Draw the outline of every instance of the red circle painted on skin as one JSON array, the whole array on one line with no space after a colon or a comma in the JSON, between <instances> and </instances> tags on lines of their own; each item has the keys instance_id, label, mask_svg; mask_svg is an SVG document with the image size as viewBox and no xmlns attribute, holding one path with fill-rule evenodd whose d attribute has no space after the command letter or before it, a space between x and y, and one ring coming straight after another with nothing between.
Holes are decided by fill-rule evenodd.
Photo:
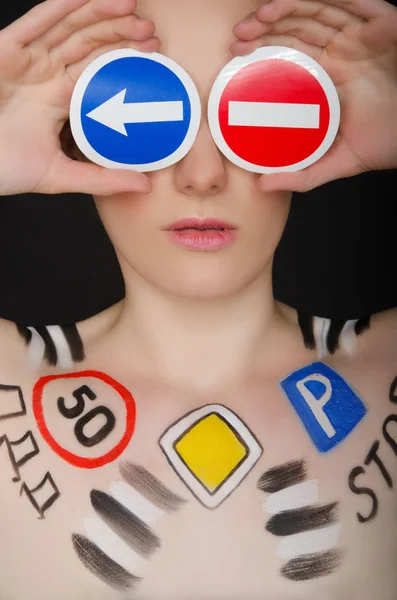
<instances>
[{"instance_id":1,"label":"red circle painted on skin","mask_svg":"<svg viewBox=\"0 0 397 600\"><path fill-rule=\"evenodd\" d=\"M304 67L283 59L269 59L256 62L245 67L236 74L225 88L219 106L219 122L223 137L231 150L245 161L264 167L284 167L298 163L309 157L319 148L327 134L330 123L330 108L327 96L320 82ZM229 126L229 101L250 102L269 102L303 104L315 104L320 106L320 127L316 129L301 128Z\"/></svg>"},{"instance_id":2,"label":"red circle painted on skin","mask_svg":"<svg viewBox=\"0 0 397 600\"><path fill-rule=\"evenodd\" d=\"M56 454L69 463L80 468L93 469L103 466L117 459L127 447L131 439L135 429L136 417L136 406L134 398L126 388L109 376L103 373L95 371L84 371L82 372L47 376L40 378L33 388L32 396L33 410L39 430L44 439ZM126 429L122 438L118 444L111 450L104 455L93 458L82 457L70 452L57 443L46 425L42 403L44 387L50 382L59 379L66 379L81 378L83 377L90 377L99 379L114 389L124 401L126 408Z\"/></svg>"}]
</instances>

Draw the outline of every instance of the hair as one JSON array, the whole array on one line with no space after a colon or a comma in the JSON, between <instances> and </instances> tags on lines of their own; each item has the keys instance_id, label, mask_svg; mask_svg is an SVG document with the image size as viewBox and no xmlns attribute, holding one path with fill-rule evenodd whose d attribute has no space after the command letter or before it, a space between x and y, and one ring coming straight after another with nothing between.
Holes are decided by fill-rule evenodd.
<instances>
[{"instance_id":1,"label":"hair","mask_svg":"<svg viewBox=\"0 0 397 600\"><path fill-rule=\"evenodd\" d=\"M85 162L91 162L81 151L78 147L74 139L71 129L70 120L67 120L64 125L59 136L62 149L66 156L67 156L73 160Z\"/></svg>"}]
</instances>

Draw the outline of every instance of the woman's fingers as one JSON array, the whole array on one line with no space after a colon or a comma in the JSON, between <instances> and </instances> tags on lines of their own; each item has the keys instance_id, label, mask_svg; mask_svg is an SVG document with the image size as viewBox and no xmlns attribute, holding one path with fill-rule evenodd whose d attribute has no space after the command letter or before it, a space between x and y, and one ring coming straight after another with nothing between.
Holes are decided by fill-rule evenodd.
<instances>
[{"instance_id":1,"label":"woman's fingers","mask_svg":"<svg viewBox=\"0 0 397 600\"><path fill-rule=\"evenodd\" d=\"M106 46L103 45L98 47L78 62L69 65L66 70L73 82L76 83L78 79L85 69L92 62L97 58L105 53L120 49L131 48L140 50L142 52L157 52L160 46L160 41L156 36L143 42L130 42L125 40L117 43L110 44Z\"/></svg>"},{"instance_id":2,"label":"woman's fingers","mask_svg":"<svg viewBox=\"0 0 397 600\"><path fill-rule=\"evenodd\" d=\"M72 13L88 2L90 0L46 0L33 8L19 19L0 32L0 39L3 38L14 45L15 43L20 46L24 46L35 41L58 23L68 15Z\"/></svg>"},{"instance_id":3,"label":"woman's fingers","mask_svg":"<svg viewBox=\"0 0 397 600\"><path fill-rule=\"evenodd\" d=\"M249 42L238 40L232 44L231 49L232 54L236 56L241 56L249 54L258 48L266 46L282 46L297 50L311 56L314 60L319 61L323 48L305 42L292 35L267 35L262 38Z\"/></svg>"},{"instance_id":4,"label":"woman's fingers","mask_svg":"<svg viewBox=\"0 0 397 600\"><path fill-rule=\"evenodd\" d=\"M306 192L336 179L340 179L357 175L361 172L368 170L364 165L360 165L358 160L339 136L330 151L317 162L307 168L300 171L289 173L288 172L263 175L259 180L259 187L263 192L277 191Z\"/></svg>"},{"instance_id":5,"label":"woman's fingers","mask_svg":"<svg viewBox=\"0 0 397 600\"><path fill-rule=\"evenodd\" d=\"M113 0L91 0L77 10L69 14L43 35L38 41L50 49L61 44L76 32L95 24L104 21L133 14L136 7L136 0L117 0L117 3Z\"/></svg>"},{"instance_id":6,"label":"woman's fingers","mask_svg":"<svg viewBox=\"0 0 397 600\"><path fill-rule=\"evenodd\" d=\"M287 18L293 17L297 17L305 19L311 19L321 25L335 29L340 30L352 22L361 23L363 20L352 15L341 8L316 0L301 0L298 2L295 0L272 0L264 4L256 11L235 26L234 31L237 38L245 41L249 41L261 36L266 33L270 24L275 24Z\"/></svg>"},{"instance_id":7,"label":"woman's fingers","mask_svg":"<svg viewBox=\"0 0 397 600\"><path fill-rule=\"evenodd\" d=\"M127 17L123 17L98 23L85 28L73 34L59 46L49 52L64 64L69 65L79 62L89 55L98 48L126 40L136 41L138 43L153 39L154 29L154 25L150 22L137 19L133 14ZM142 49L141 45L135 47Z\"/></svg>"},{"instance_id":8,"label":"woman's fingers","mask_svg":"<svg viewBox=\"0 0 397 600\"><path fill-rule=\"evenodd\" d=\"M262 23L261 26L262 31L261 36L270 35L282 35L286 34L293 35L298 39L306 43L324 47L331 42L339 31L331 26L327 26L313 19L290 16L274 23ZM261 39L259 36L257 39Z\"/></svg>"},{"instance_id":9,"label":"woman's fingers","mask_svg":"<svg viewBox=\"0 0 397 600\"><path fill-rule=\"evenodd\" d=\"M150 179L145 174L129 170L115 170L106 168L90 163L76 161L69 158L60 150L45 179L34 192L49 194L68 193L77 193L90 194L96 196L109 196L122 193L148 193L151 189Z\"/></svg>"}]
</instances>

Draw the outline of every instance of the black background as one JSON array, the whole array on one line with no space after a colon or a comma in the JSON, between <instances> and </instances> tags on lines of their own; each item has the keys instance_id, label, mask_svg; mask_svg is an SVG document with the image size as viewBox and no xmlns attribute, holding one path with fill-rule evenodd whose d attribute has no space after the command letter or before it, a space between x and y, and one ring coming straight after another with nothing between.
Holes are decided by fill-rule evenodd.
<instances>
[{"instance_id":1,"label":"black background","mask_svg":"<svg viewBox=\"0 0 397 600\"><path fill-rule=\"evenodd\" d=\"M397 262L396 224L397 202L397 170L385 172L375 172L325 185L307 194L295 195L285 233L276 254L274 280L276 298L300 310L319 316L345 319L356 318L397 306L396 266ZM80 195L44 196L32 194L0 198L0 316L24 324L62 324L80 321L104 309L122 298L124 291L123 282L113 248L98 218L92 198ZM35 0L15 0L12 4L1 4L0 29L35 5Z\"/></svg>"}]
</instances>

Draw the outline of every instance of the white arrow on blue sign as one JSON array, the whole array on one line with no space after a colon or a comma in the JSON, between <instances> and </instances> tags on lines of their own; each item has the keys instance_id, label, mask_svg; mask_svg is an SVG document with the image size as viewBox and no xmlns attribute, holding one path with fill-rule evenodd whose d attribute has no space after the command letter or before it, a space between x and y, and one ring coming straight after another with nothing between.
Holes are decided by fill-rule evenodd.
<instances>
[{"instance_id":1,"label":"white arrow on blue sign","mask_svg":"<svg viewBox=\"0 0 397 600\"><path fill-rule=\"evenodd\" d=\"M70 115L71 130L77 145L88 159L102 166L110 168L126 168L144 172L162 169L180 161L192 147L198 132L201 116L201 103L196 87L188 74L172 60L158 53L144 53L131 49L123 49L106 53L91 63L78 80L71 100Z\"/></svg>"}]
</instances>

